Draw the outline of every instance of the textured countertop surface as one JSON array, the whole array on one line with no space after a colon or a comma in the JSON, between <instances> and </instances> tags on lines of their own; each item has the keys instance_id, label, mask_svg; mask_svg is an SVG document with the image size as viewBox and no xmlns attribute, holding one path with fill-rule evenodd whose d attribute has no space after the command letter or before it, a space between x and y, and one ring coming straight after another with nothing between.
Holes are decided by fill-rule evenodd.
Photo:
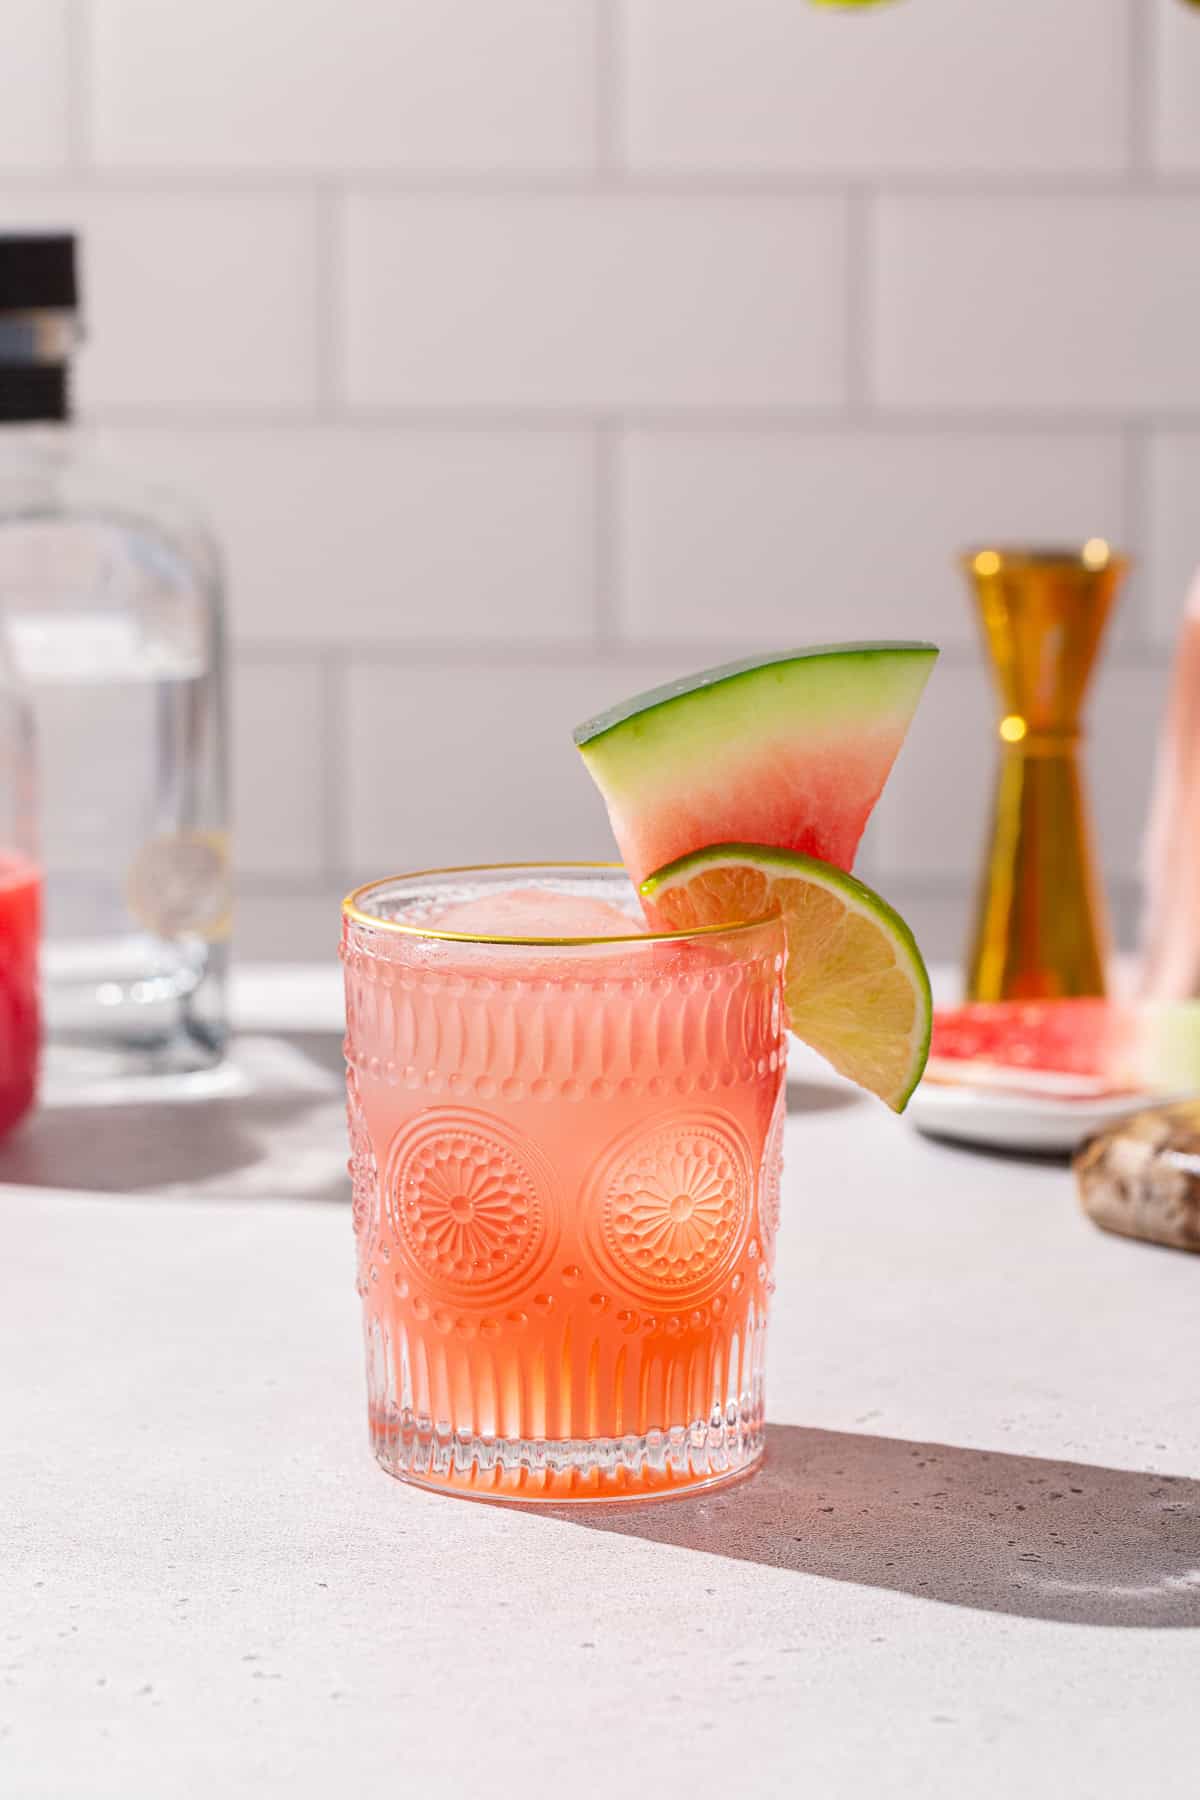
<instances>
[{"instance_id":1,"label":"textured countertop surface","mask_svg":"<svg viewBox=\"0 0 1200 1800\"><path fill-rule=\"evenodd\" d=\"M769 1464L753 1482L712 1498L565 1516L454 1501L405 1488L379 1473L368 1455L342 1135L336 987L301 971L240 984L245 1037L202 1094L59 1096L0 1155L5 1244L0 1261L0 1793L8 1800L152 1800L181 1795L752 1793L757 1796L1193 1796L1200 1767L1200 1261L1103 1236L1082 1220L1064 1167L987 1157L926 1142L879 1107L818 1076L791 1087L778 1278L769 1363Z\"/></svg>"}]
</instances>

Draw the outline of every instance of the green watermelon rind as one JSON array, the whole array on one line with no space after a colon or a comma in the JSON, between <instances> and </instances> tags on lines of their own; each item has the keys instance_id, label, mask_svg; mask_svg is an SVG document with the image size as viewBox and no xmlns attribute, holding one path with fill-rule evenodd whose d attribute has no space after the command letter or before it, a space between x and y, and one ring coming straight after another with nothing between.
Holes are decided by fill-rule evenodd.
<instances>
[{"instance_id":1,"label":"green watermelon rind","mask_svg":"<svg viewBox=\"0 0 1200 1800\"><path fill-rule=\"evenodd\" d=\"M865 712L871 710L872 698L863 691L862 678L872 664L877 664L881 685L887 689L899 663L910 660L931 665L938 655L937 647L924 641L878 641L820 645L734 661L638 694L582 723L574 732L574 742L582 751L615 733L638 737L653 729L654 715L670 706L673 732L688 701L697 702L697 728L707 734L714 726L714 703L718 709L723 695L740 700L751 684L768 703L773 690L786 707L795 703L790 671L807 677L825 672L812 667L821 662L833 663L827 682L806 683L806 699L818 705L824 700L832 717L842 713L847 696L838 693L837 674L853 665L855 681L854 705Z\"/></svg>"}]
</instances>

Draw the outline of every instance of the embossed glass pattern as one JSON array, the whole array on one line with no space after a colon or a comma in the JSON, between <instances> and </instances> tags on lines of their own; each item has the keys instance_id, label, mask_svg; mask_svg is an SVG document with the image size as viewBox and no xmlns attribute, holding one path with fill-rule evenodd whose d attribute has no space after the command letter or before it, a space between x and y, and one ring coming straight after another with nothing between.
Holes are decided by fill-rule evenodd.
<instances>
[{"instance_id":1,"label":"embossed glass pattern","mask_svg":"<svg viewBox=\"0 0 1200 1800\"><path fill-rule=\"evenodd\" d=\"M762 1452L764 1342L777 1223L786 1049L781 1003L782 927L772 920L684 936L649 937L622 871L569 868L448 872L378 884L348 901L344 919L350 1167L367 1354L369 1423L376 1457L392 1474L460 1491L523 1500L630 1498L707 1484L748 1470ZM461 901L531 885L626 911L630 936L537 942L436 935L438 915Z\"/></svg>"}]
</instances>

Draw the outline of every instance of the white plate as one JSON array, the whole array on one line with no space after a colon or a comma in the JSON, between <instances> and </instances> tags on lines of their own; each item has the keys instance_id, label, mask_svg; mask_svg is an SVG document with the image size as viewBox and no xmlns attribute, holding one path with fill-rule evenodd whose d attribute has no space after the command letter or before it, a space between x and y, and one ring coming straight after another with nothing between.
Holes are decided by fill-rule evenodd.
<instances>
[{"instance_id":1,"label":"white plate","mask_svg":"<svg viewBox=\"0 0 1200 1800\"><path fill-rule=\"evenodd\" d=\"M1179 1096L1162 1093L1129 1094L1108 1098L1063 1100L923 1083L910 1100L905 1116L919 1131L972 1145L1005 1150L1047 1153L1072 1153L1089 1138L1123 1118L1154 1105L1164 1104Z\"/></svg>"}]
</instances>

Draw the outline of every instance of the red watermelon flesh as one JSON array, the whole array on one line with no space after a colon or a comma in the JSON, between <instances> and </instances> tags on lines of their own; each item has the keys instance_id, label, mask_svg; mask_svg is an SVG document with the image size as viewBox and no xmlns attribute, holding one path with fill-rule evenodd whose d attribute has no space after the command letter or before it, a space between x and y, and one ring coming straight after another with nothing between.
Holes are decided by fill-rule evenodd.
<instances>
[{"instance_id":1,"label":"red watermelon flesh","mask_svg":"<svg viewBox=\"0 0 1200 1800\"><path fill-rule=\"evenodd\" d=\"M1092 1097L1137 1086L1140 1034L1137 1009L1097 997L1037 1002L988 1002L935 1011L927 1079L1075 1097Z\"/></svg>"},{"instance_id":2,"label":"red watermelon flesh","mask_svg":"<svg viewBox=\"0 0 1200 1800\"><path fill-rule=\"evenodd\" d=\"M938 652L929 644L864 644L822 647L717 668L637 697L578 728L575 742L603 795L624 862L635 884L681 856L720 842L743 842L798 851L850 870L865 826L898 752Z\"/></svg>"}]
</instances>

